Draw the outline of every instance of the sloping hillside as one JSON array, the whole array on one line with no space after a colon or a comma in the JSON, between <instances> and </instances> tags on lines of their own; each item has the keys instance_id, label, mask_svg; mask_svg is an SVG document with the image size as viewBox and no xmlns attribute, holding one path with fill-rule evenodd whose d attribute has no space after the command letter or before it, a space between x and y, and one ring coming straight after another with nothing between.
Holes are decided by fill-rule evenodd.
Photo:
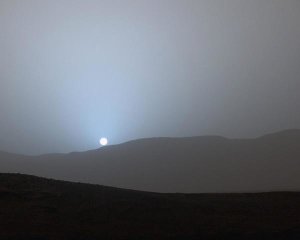
<instances>
[{"instance_id":1,"label":"sloping hillside","mask_svg":"<svg viewBox=\"0 0 300 240\"><path fill-rule=\"evenodd\" d=\"M285 192L250 194L162 194L146 192L142 192L92 185L59 181L18 174L0 174L0 239L26 240L37 239L45 240L56 239L88 240L95 239L182 239L222 239L300 239L300 193Z\"/></svg>"},{"instance_id":2,"label":"sloping hillside","mask_svg":"<svg viewBox=\"0 0 300 240\"><path fill-rule=\"evenodd\" d=\"M300 130L289 130L253 139L228 139L214 136L185 138L164 138L142 139L118 145L107 146L96 150L66 154L54 154L31 157L4 153L0 155L0 168L2 172L23 173L64 180L84 182L116 187L159 192L184 192L188 193L199 192L236 192L279 191L300 190Z\"/></svg>"}]
</instances>

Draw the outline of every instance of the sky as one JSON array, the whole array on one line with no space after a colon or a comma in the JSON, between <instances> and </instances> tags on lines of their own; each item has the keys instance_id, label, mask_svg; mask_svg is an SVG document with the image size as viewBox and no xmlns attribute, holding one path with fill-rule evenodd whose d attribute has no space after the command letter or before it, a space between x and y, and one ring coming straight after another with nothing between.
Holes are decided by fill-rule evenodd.
<instances>
[{"instance_id":1,"label":"sky","mask_svg":"<svg viewBox=\"0 0 300 240\"><path fill-rule=\"evenodd\" d=\"M232 138L256 137L264 134L289 128L300 128L300 13L300 0L114 0L0 0L0 150L28 154L80 151L98 148L100 137L107 137L112 145L139 138L158 137L179 137L203 135L220 135Z\"/></svg>"}]
</instances>

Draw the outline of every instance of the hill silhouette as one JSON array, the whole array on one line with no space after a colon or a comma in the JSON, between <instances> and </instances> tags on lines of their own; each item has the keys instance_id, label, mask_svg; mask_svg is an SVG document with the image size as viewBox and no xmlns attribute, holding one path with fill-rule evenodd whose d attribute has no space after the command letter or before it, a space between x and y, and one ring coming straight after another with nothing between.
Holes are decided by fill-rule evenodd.
<instances>
[{"instance_id":1,"label":"hill silhouette","mask_svg":"<svg viewBox=\"0 0 300 240\"><path fill-rule=\"evenodd\" d=\"M285 192L238 194L166 194L134 191L94 185L60 181L19 174L0 174L0 239L21 240L81 240L110 239L120 240L145 239L251 239L283 239L300 239L300 224L299 220L300 208L300 193L294 192Z\"/></svg>"},{"instance_id":2,"label":"hill silhouette","mask_svg":"<svg viewBox=\"0 0 300 240\"><path fill-rule=\"evenodd\" d=\"M160 192L183 192L187 193L198 192L205 192L209 193L218 192L244 192L300 190L300 166L299 162L300 156L300 130L288 130L252 139L231 139L215 136L210 136L183 138L163 138L141 139L117 145L108 146L85 152L77 152L66 154L52 154L37 156L27 156L4 153L0 153L0 168L2 172L21 173L64 180L97 184L137 190Z\"/></svg>"}]
</instances>

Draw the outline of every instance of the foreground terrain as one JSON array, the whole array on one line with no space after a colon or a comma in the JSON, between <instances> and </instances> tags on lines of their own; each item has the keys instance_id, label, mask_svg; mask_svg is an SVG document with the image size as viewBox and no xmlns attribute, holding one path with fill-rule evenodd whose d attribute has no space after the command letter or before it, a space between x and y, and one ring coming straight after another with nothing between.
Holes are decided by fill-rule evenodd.
<instances>
[{"instance_id":1,"label":"foreground terrain","mask_svg":"<svg viewBox=\"0 0 300 240\"><path fill-rule=\"evenodd\" d=\"M134 191L101 186L52 180L32 176L17 174L0 174L0 239L44 240L49 239L72 239L76 240L109 239L205 239L300 239L300 193L292 192L259 193L245 194L165 194Z\"/></svg>"}]
</instances>

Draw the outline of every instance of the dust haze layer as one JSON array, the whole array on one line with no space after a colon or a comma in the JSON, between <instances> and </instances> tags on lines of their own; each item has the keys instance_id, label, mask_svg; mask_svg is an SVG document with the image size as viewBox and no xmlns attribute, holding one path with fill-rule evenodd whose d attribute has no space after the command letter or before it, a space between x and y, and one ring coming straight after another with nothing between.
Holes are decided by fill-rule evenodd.
<instances>
[{"instance_id":1,"label":"dust haze layer","mask_svg":"<svg viewBox=\"0 0 300 240\"><path fill-rule=\"evenodd\" d=\"M210 136L186 138L164 138L142 139L118 145L109 146L86 152L76 152L68 154L55 154L36 156L27 156L4 153L0 153L0 166L1 172L17 172L58 179L83 182L139 190L159 192L195 192L199 193L208 192L243 192L300 190L300 166L299 162L300 156L300 130L287 130L254 139L231 139L215 136Z\"/></svg>"},{"instance_id":2,"label":"dust haze layer","mask_svg":"<svg viewBox=\"0 0 300 240\"><path fill-rule=\"evenodd\" d=\"M138 138L161 136L178 137L213 134L231 137L253 137L283 129L300 127L299 63L300 59L300 0L231 0L223 1L201 0L124 0L120 1L94 0L62 0L58 1L46 0L0 0L0 149L11 152L34 154L57 152L81 151L96 148L100 137L105 136L114 144Z\"/></svg>"}]
</instances>

